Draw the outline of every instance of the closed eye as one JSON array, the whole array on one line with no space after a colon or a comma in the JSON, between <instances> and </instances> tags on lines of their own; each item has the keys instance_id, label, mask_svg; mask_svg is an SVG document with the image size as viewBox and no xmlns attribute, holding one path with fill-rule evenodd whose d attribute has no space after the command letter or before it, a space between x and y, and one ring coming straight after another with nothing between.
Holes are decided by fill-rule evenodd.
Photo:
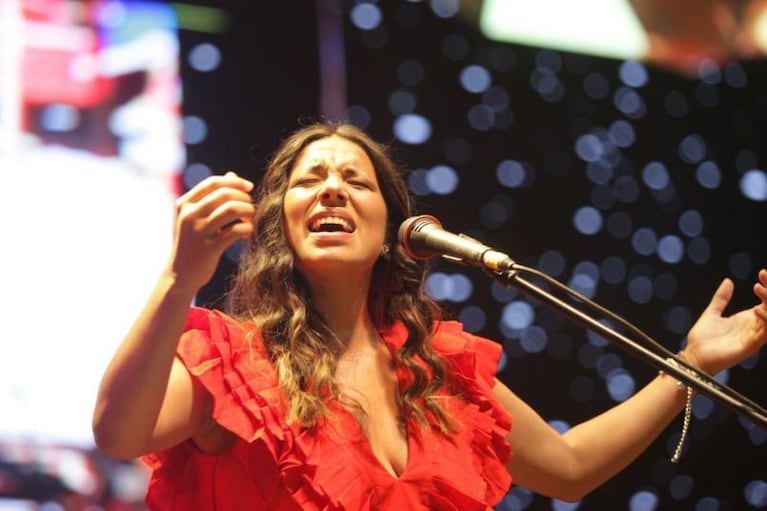
<instances>
[{"instance_id":1,"label":"closed eye","mask_svg":"<svg viewBox=\"0 0 767 511\"><path fill-rule=\"evenodd\" d=\"M356 188L362 188L372 190L374 189L371 183L367 182L368 181L356 180L350 180L349 183L350 184Z\"/></svg>"}]
</instances>

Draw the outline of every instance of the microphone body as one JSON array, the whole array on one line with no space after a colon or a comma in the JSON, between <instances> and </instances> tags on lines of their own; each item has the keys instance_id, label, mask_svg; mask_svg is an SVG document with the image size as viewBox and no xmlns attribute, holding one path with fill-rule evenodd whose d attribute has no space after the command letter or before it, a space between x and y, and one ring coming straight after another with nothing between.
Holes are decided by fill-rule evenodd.
<instances>
[{"instance_id":1,"label":"microphone body","mask_svg":"<svg viewBox=\"0 0 767 511\"><path fill-rule=\"evenodd\" d=\"M454 234L444 230L439 220L431 215L420 215L406 219L400 226L398 233L399 240L407 253L415 259L426 259L438 255L467 264L481 267L496 271L503 271L512 269L514 262L508 255L493 249L467 236Z\"/></svg>"}]
</instances>

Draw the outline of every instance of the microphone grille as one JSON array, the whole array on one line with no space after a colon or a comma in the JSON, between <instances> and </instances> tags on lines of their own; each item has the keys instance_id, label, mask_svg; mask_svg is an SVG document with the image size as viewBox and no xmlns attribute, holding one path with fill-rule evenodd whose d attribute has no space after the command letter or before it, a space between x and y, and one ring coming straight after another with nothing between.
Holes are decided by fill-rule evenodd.
<instances>
[{"instance_id":1,"label":"microphone grille","mask_svg":"<svg viewBox=\"0 0 767 511\"><path fill-rule=\"evenodd\" d=\"M421 260L431 258L434 254L434 252L422 244L423 237L422 230L430 228L442 228L442 224L436 217L429 215L417 215L409 218L402 222L398 231L398 238L405 251L410 257Z\"/></svg>"}]
</instances>

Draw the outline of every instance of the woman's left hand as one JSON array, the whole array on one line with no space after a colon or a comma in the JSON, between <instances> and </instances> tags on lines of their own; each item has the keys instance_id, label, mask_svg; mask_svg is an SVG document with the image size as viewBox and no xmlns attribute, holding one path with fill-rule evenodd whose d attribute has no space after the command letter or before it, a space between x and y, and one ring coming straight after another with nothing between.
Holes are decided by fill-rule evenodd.
<instances>
[{"instance_id":1,"label":"woman's left hand","mask_svg":"<svg viewBox=\"0 0 767 511\"><path fill-rule=\"evenodd\" d=\"M733 366L753 355L767 342L767 270L761 269L758 275L758 280L753 289L760 301L757 305L726 317L722 315L733 294L735 284L729 279L724 279L716 291L709 304L688 333L688 341L684 353L685 358L694 366L712 375L722 370Z\"/></svg>"}]
</instances>

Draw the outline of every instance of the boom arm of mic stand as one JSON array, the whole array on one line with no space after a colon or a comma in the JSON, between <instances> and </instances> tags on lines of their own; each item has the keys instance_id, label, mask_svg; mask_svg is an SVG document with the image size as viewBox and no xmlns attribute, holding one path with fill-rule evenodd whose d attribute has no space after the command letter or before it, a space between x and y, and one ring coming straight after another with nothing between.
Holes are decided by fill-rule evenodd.
<instances>
[{"instance_id":1,"label":"boom arm of mic stand","mask_svg":"<svg viewBox=\"0 0 767 511\"><path fill-rule=\"evenodd\" d=\"M724 386L715 382L711 376L691 367L678 367L652 351L598 321L584 312L519 276L519 272L513 269L502 272L488 272L497 280L506 285L513 285L525 294L548 306L575 322L602 336L630 354L638 358L659 370L671 375L733 411L745 417L767 430L767 411L756 404L732 395L735 392L728 388L729 393L723 391Z\"/></svg>"}]
</instances>

